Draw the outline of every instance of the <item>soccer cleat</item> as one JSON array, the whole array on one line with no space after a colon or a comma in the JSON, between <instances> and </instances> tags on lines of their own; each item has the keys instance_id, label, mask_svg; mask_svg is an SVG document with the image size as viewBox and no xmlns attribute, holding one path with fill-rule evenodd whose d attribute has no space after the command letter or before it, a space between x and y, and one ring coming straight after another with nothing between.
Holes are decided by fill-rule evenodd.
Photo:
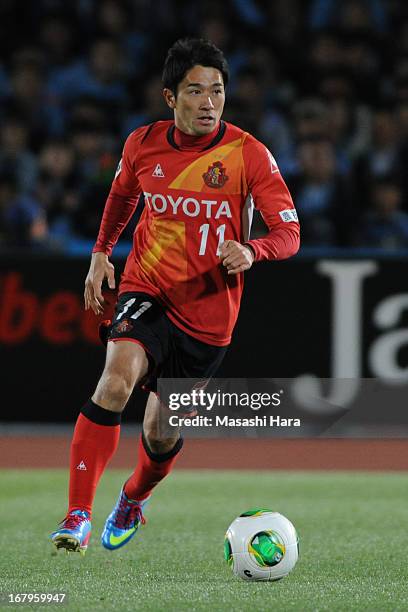
<instances>
[{"instance_id":1,"label":"soccer cleat","mask_svg":"<svg viewBox=\"0 0 408 612\"><path fill-rule=\"evenodd\" d=\"M91 524L88 511L76 510L70 512L61 523L61 527L50 535L51 539L57 549L63 548L68 552L80 552L83 556L87 548L91 532Z\"/></svg>"},{"instance_id":2,"label":"soccer cleat","mask_svg":"<svg viewBox=\"0 0 408 612\"><path fill-rule=\"evenodd\" d=\"M145 519L143 515L143 509L149 498L141 502L129 500L122 489L117 502L113 510L107 519L104 528L101 538L102 544L107 550L115 550L125 545L133 538L141 524L145 524Z\"/></svg>"}]
</instances>

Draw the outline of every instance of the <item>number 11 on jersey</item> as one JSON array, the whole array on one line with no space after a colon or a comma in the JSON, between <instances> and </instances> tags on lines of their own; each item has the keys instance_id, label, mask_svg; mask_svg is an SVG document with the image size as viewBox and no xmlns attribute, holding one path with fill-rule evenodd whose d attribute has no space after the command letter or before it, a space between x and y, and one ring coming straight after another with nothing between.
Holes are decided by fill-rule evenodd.
<instances>
[{"instance_id":1,"label":"number 11 on jersey","mask_svg":"<svg viewBox=\"0 0 408 612\"><path fill-rule=\"evenodd\" d=\"M200 257L201 256L205 255L206 249L209 230L210 225L208 223L202 225L199 229L199 233L202 234L199 252ZM223 224L217 227L216 233L218 237L218 244L216 254L218 257L220 254L220 247L224 241L225 229L226 225Z\"/></svg>"}]
</instances>

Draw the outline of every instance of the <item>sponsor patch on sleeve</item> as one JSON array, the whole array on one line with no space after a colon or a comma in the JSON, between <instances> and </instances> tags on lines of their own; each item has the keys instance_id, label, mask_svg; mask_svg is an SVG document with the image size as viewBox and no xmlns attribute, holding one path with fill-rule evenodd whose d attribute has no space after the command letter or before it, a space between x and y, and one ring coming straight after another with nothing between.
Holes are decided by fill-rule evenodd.
<instances>
[{"instance_id":1,"label":"sponsor patch on sleeve","mask_svg":"<svg viewBox=\"0 0 408 612\"><path fill-rule=\"evenodd\" d=\"M281 216L282 221L287 222L298 222L298 218L297 213L295 209L288 209L279 212L280 218Z\"/></svg>"}]
</instances>

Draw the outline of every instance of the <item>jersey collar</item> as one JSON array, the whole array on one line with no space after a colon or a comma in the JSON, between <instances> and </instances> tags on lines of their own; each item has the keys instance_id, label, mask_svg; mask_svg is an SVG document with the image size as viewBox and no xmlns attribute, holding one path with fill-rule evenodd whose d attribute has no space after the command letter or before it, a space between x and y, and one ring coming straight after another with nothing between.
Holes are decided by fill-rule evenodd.
<instances>
[{"instance_id":1,"label":"jersey collar","mask_svg":"<svg viewBox=\"0 0 408 612\"><path fill-rule=\"evenodd\" d=\"M175 133L176 127L174 123L168 128L167 133L167 140L170 145L174 148L181 151L185 151L190 150L196 152L202 152L207 150L213 147L219 143L223 137L225 133L226 129L226 125L224 121L220 121L218 129L215 134L212 138L208 144L207 137L197 137L197 145L201 144L199 143L201 138L205 144L202 148L196 149L191 147L191 146L183 148L178 145L175 140ZM194 143L194 139L192 139L192 144Z\"/></svg>"}]
</instances>

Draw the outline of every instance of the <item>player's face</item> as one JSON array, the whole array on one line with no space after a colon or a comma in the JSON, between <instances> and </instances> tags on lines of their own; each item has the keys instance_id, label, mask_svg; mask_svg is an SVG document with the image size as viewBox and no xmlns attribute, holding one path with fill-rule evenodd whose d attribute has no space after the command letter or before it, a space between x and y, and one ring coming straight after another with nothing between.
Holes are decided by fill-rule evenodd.
<instances>
[{"instance_id":1,"label":"player's face","mask_svg":"<svg viewBox=\"0 0 408 612\"><path fill-rule=\"evenodd\" d=\"M190 135L204 135L214 130L220 119L223 111L225 100L225 94L223 80L221 72L215 68L196 65L187 72L183 80L179 83L176 98L169 89L164 89L164 96L169 107L174 110L175 124L183 132Z\"/></svg>"}]
</instances>

